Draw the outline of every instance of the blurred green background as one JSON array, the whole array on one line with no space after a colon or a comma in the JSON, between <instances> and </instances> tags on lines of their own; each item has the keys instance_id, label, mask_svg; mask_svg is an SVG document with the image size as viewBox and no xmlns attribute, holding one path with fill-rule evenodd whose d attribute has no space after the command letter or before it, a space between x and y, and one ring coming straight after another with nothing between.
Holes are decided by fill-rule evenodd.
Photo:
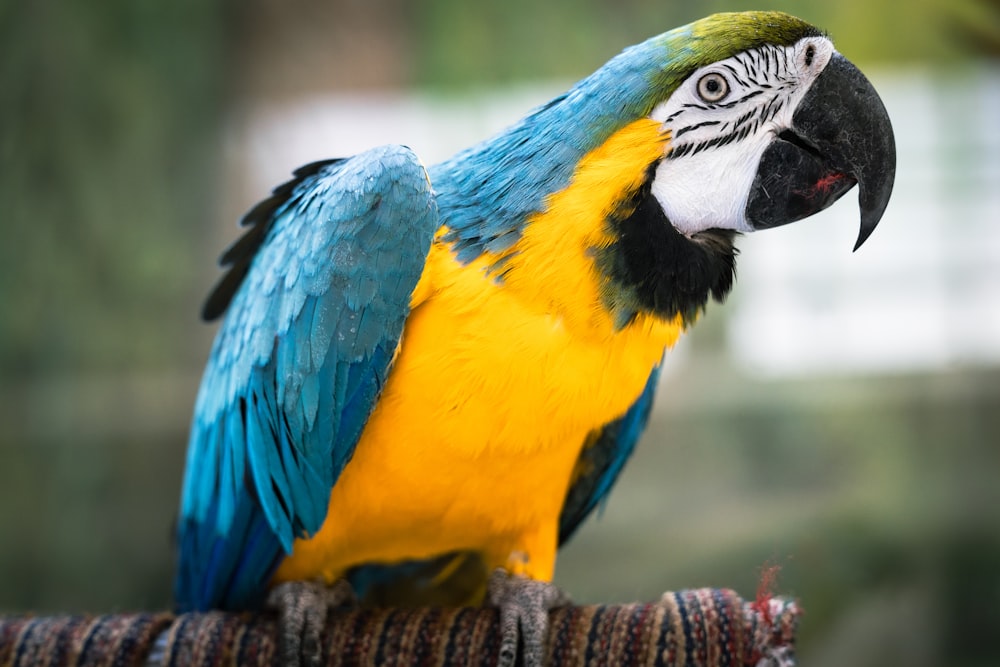
<instances>
[{"instance_id":1,"label":"blurred green background","mask_svg":"<svg viewBox=\"0 0 1000 667\"><path fill-rule=\"evenodd\" d=\"M745 3L631 0L462 2L458 0L317 0L224 2L108 0L100 4L0 1L0 557L0 611L106 611L168 606L172 561L170 540L193 397L214 329L196 319L201 300L216 277L215 257L236 235L235 220L297 164L389 141L405 141L435 159L496 129L601 64L625 46L713 11L758 8ZM558 579L579 601L653 599L663 590L707 585L732 587L752 597L765 562L783 566L778 588L804 605L800 654L806 665L996 665L1000 624L1000 277L1000 2L983 0L883 2L770 2L823 27L884 93L900 146L899 182L882 228L858 255L848 253L857 225L852 201L822 222L744 240L740 282L729 304L712 307L671 360L649 432L600 519L591 521L560 558Z\"/></svg>"}]
</instances>

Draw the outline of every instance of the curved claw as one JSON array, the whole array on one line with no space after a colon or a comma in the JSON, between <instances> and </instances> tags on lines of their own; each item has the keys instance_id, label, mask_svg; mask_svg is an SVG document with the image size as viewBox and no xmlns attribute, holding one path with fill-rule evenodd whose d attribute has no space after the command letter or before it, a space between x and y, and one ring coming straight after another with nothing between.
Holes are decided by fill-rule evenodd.
<instances>
[{"instance_id":1,"label":"curved claw","mask_svg":"<svg viewBox=\"0 0 1000 667\"><path fill-rule=\"evenodd\" d=\"M553 583L535 580L521 575L513 575L499 568L491 575L488 586L488 598L490 603L500 609L501 644L497 665L501 667L513 667L517 660L519 638L523 646L523 666L528 667L542 667L548 630L548 613L551 609L569 604L570 598Z\"/></svg>"},{"instance_id":2,"label":"curved claw","mask_svg":"<svg viewBox=\"0 0 1000 667\"><path fill-rule=\"evenodd\" d=\"M356 597L348 582L342 579L330 587L319 581L290 581L279 584L269 592L266 605L278 611L282 664L291 667L317 667L323 663L323 650L322 637L329 609L347 604L356 604Z\"/></svg>"}]
</instances>

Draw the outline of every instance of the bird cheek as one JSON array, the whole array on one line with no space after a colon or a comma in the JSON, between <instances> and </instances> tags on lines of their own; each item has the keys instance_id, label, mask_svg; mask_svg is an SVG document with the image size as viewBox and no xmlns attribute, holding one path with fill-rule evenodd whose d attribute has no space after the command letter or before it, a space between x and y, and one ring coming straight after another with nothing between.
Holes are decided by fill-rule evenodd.
<instances>
[{"instance_id":1,"label":"bird cheek","mask_svg":"<svg viewBox=\"0 0 1000 667\"><path fill-rule=\"evenodd\" d=\"M651 191L660 204L667 219L682 234L690 236L709 229L729 229L737 231L753 231L744 218L745 193L749 192L754 176L753 166L746 164L746 157L733 150L720 150L710 154L704 153L680 159L666 159L659 165Z\"/></svg>"}]
</instances>

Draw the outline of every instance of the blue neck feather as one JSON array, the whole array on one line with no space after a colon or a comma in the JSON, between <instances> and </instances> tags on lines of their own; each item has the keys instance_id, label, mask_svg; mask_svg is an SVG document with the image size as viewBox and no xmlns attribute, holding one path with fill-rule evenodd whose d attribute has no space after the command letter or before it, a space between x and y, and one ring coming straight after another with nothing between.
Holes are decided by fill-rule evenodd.
<instances>
[{"instance_id":1,"label":"blue neck feather","mask_svg":"<svg viewBox=\"0 0 1000 667\"><path fill-rule=\"evenodd\" d=\"M567 187L576 166L584 155L602 144L616 131L628 123L649 114L655 104L670 93L653 84L660 77L669 52L666 39L675 35L667 33L627 49L566 93L552 100L497 136L463 151L429 170L443 224L451 230L445 239L454 243L459 261L470 262L484 252L499 253L509 248L518 240L528 216L543 210L546 196Z\"/></svg>"}]
</instances>

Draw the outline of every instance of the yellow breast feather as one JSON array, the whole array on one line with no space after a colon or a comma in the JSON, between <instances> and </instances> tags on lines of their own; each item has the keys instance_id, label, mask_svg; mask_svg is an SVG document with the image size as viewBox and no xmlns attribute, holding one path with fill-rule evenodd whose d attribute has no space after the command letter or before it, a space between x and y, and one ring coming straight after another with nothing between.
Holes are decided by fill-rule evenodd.
<instances>
[{"instance_id":1,"label":"yellow breast feather","mask_svg":"<svg viewBox=\"0 0 1000 667\"><path fill-rule=\"evenodd\" d=\"M601 276L592 264L591 249L613 242L604 220L626 195L641 185L647 166L663 154L667 140L655 121L641 120L628 125L581 161L568 188L549 197L546 210L528 220L521 240L501 256L487 254L468 264L460 264L439 234L411 302L413 307L391 375L354 453L332 491L327 519L315 536L296 541L294 550L277 571L277 581L321 576L333 581L352 565L428 557L455 550L479 551L487 564L549 581L553 574L559 515L574 466L588 433L622 415L642 391L652 369L680 334L682 322L641 315L621 329L601 304Z\"/></svg>"}]
</instances>

